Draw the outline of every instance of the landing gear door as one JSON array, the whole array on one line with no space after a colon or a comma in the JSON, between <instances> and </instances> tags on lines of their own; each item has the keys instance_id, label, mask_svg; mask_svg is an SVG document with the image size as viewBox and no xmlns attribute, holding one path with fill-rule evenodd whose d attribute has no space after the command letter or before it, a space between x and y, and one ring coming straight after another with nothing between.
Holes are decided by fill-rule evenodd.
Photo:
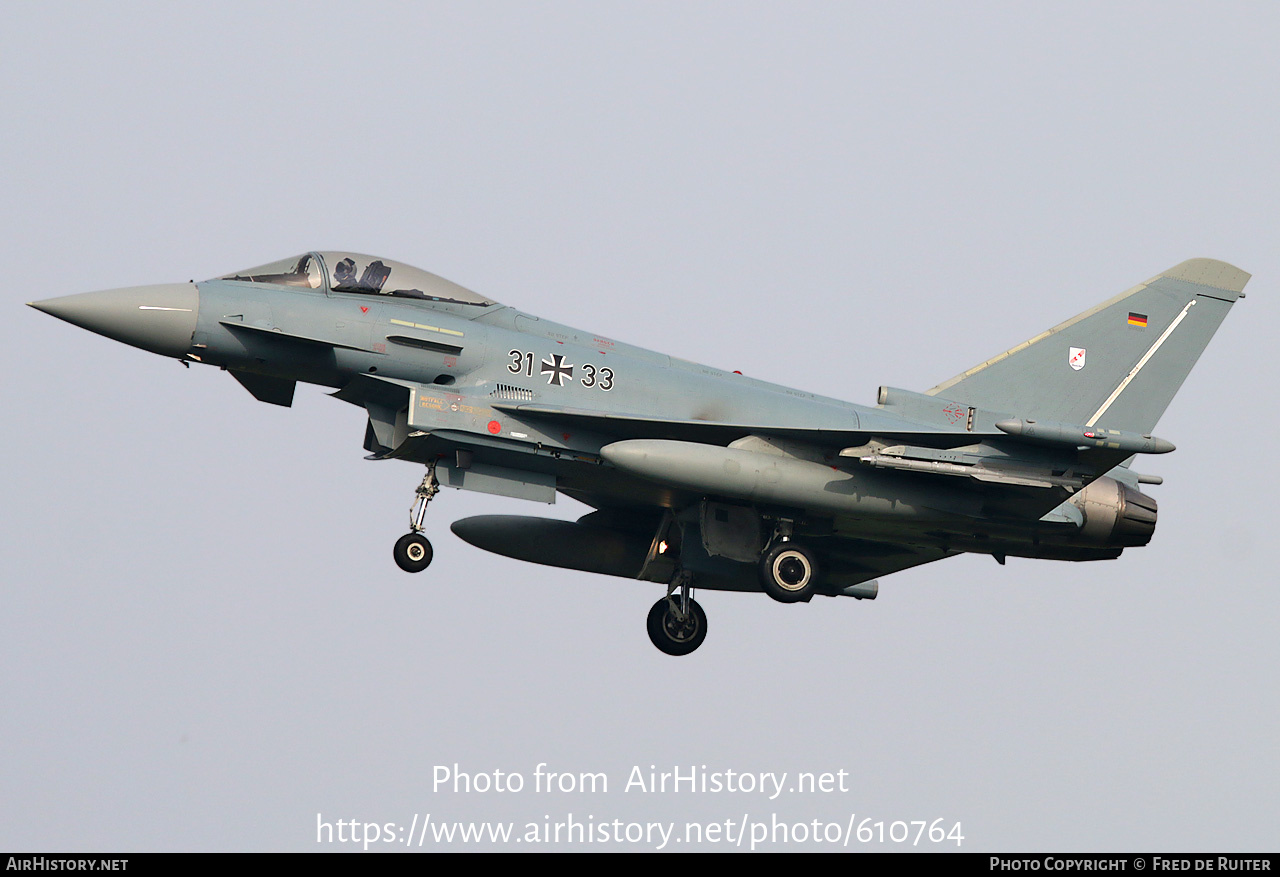
<instances>
[{"instance_id":1,"label":"landing gear door","mask_svg":"<svg viewBox=\"0 0 1280 877\"><path fill-rule=\"evenodd\" d=\"M753 563L759 560L764 544L760 515L754 508L704 501L700 511L700 527L703 546L709 556L722 557L735 561Z\"/></svg>"},{"instance_id":2,"label":"landing gear door","mask_svg":"<svg viewBox=\"0 0 1280 877\"><path fill-rule=\"evenodd\" d=\"M679 550L679 528L673 527L674 517L669 509L664 514L652 540L648 555L636 579L666 583L670 582L678 566Z\"/></svg>"}]
</instances>

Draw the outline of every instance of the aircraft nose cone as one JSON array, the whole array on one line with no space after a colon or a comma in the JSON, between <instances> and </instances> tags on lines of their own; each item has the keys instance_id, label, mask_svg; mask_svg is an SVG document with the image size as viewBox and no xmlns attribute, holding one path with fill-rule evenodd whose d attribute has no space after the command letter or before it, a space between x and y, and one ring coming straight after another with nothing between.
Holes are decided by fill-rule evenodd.
<instances>
[{"instance_id":1,"label":"aircraft nose cone","mask_svg":"<svg viewBox=\"0 0 1280 877\"><path fill-rule=\"evenodd\" d=\"M182 283L123 288L66 296L28 303L31 307L88 330L127 344L162 355L181 358L190 348L197 321L199 297L195 283Z\"/></svg>"}]
</instances>

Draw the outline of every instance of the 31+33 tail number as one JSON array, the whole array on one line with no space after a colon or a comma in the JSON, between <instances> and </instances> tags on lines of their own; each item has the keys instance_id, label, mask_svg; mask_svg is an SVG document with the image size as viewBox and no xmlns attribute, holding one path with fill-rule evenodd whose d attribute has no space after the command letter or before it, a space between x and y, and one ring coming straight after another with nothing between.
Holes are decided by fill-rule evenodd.
<instances>
[{"instance_id":1,"label":"31+33 tail number","mask_svg":"<svg viewBox=\"0 0 1280 877\"><path fill-rule=\"evenodd\" d=\"M609 367L601 368L589 363L576 366L566 362L563 355L558 353L539 361L540 369L538 373L547 377L548 385L564 386L566 381L573 382L575 368L580 368L583 375L579 380L584 388L598 387L605 392L613 389L615 374ZM512 349L509 353L511 360L506 369L516 375L534 376L537 357L534 352Z\"/></svg>"}]
</instances>

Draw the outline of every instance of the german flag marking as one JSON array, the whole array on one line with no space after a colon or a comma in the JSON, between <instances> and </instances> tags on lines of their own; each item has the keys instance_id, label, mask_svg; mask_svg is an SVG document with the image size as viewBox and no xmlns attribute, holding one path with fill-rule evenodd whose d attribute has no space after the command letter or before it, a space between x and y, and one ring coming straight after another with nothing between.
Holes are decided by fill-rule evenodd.
<instances>
[{"instance_id":1,"label":"german flag marking","mask_svg":"<svg viewBox=\"0 0 1280 877\"><path fill-rule=\"evenodd\" d=\"M1147 315L1130 312L1128 316L1128 325L1143 328L1147 327L1148 321Z\"/></svg>"}]
</instances>

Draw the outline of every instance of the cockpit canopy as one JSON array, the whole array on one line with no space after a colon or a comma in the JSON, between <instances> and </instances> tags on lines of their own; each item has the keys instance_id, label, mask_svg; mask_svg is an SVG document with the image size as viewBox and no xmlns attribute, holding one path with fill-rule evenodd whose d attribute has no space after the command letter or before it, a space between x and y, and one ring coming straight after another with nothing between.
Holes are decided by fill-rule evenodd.
<instances>
[{"instance_id":1,"label":"cockpit canopy","mask_svg":"<svg viewBox=\"0 0 1280 877\"><path fill-rule=\"evenodd\" d=\"M336 293L388 296L475 307L491 307L497 303L443 278L420 269L393 261L355 253L327 251L314 252L223 276L217 279L265 284Z\"/></svg>"}]
</instances>

